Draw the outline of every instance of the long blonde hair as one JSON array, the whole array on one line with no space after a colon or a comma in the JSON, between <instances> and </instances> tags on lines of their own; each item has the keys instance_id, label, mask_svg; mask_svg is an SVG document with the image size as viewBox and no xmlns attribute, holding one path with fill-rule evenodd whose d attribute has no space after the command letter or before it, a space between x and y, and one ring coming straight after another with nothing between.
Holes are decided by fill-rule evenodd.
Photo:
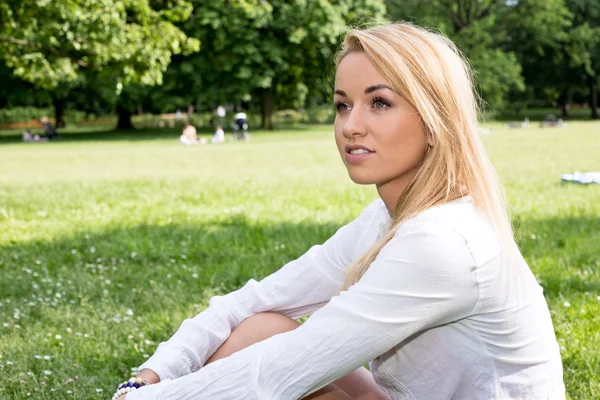
<instances>
[{"instance_id":1,"label":"long blonde hair","mask_svg":"<svg viewBox=\"0 0 600 400\"><path fill-rule=\"evenodd\" d=\"M486 154L478 132L478 105L473 86L473 75L468 63L453 43L443 36L408 23L395 23L359 30L352 30L347 33L336 59L337 66L345 56L354 52L363 52L377 70L399 94L417 110L422 120L431 145L422 165L412 181L401 195L392 214L392 223L388 230L377 243L350 266L343 290L357 282L375 259L381 249L390 241L401 224L427 209L467 195L471 196L476 207L487 214L498 234L503 247L512 249L514 243L512 229L505 205L503 192L495 172Z\"/></svg>"}]
</instances>

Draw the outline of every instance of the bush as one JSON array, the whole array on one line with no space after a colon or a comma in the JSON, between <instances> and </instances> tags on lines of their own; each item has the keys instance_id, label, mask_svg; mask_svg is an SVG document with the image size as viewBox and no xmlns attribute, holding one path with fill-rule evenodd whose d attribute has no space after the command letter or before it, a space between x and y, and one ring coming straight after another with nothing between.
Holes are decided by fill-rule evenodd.
<instances>
[{"instance_id":1,"label":"bush","mask_svg":"<svg viewBox=\"0 0 600 400\"><path fill-rule=\"evenodd\" d=\"M13 108L0 109L0 125L7 125L13 123L22 123L39 120L42 116L46 116L51 119L54 118L54 109L51 107L44 108L32 107L15 107ZM85 112L71 109L66 109L64 115L65 123L68 125L74 125L85 118Z\"/></svg>"},{"instance_id":2,"label":"bush","mask_svg":"<svg viewBox=\"0 0 600 400\"><path fill-rule=\"evenodd\" d=\"M0 124L3 125L19 122L27 122L33 120L38 120L40 117L45 116L52 117L54 114L52 108L22 107L16 107L14 108L0 109Z\"/></svg>"}]
</instances>

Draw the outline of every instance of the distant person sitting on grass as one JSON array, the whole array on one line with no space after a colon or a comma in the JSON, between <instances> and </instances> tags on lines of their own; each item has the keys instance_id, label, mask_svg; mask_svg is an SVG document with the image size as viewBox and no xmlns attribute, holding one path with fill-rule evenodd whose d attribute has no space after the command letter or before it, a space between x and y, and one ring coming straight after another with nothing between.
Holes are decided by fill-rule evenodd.
<instances>
[{"instance_id":1,"label":"distant person sitting on grass","mask_svg":"<svg viewBox=\"0 0 600 400\"><path fill-rule=\"evenodd\" d=\"M35 141L32 133L30 129L27 129L22 135L22 141L25 142L33 142Z\"/></svg>"},{"instance_id":2,"label":"distant person sitting on grass","mask_svg":"<svg viewBox=\"0 0 600 400\"><path fill-rule=\"evenodd\" d=\"M201 138L199 141L197 137L197 132L195 127L189 123L186 123L181 135L180 138L181 143L188 145L197 144L205 144L207 139Z\"/></svg>"},{"instance_id":3,"label":"distant person sitting on grass","mask_svg":"<svg viewBox=\"0 0 600 400\"><path fill-rule=\"evenodd\" d=\"M49 122L48 118L45 116L39 119L43 126L43 135L49 140L53 140L58 138L58 134L55 126Z\"/></svg>"},{"instance_id":4,"label":"distant person sitting on grass","mask_svg":"<svg viewBox=\"0 0 600 400\"><path fill-rule=\"evenodd\" d=\"M41 137L37 134L33 135L31 131L32 130L28 129L22 134L22 141L25 142L48 142L49 139L45 137Z\"/></svg>"},{"instance_id":5,"label":"distant person sitting on grass","mask_svg":"<svg viewBox=\"0 0 600 400\"><path fill-rule=\"evenodd\" d=\"M259 282L251 280L240 289L211 299L209 307L192 319L186 320L169 341L159 345L154 355L142 365L138 377L121 385L114 398L165 400L366 399L414 399L425 400L470 399L492 399L565 400L561 358L549 311L540 286L516 246L501 190L478 133L477 109L470 70L452 43L444 37L409 24L394 24L347 32L338 60L334 91L336 115L334 130L338 150L351 179L359 185L375 185L380 198L372 202L354 221L342 227L322 245L313 246L305 254ZM302 325L294 319L312 314ZM362 366L369 362L370 372Z\"/></svg>"},{"instance_id":6,"label":"distant person sitting on grass","mask_svg":"<svg viewBox=\"0 0 600 400\"><path fill-rule=\"evenodd\" d=\"M225 140L225 135L221 125L218 125L217 124L215 133L211 140L212 143L223 143Z\"/></svg>"}]
</instances>

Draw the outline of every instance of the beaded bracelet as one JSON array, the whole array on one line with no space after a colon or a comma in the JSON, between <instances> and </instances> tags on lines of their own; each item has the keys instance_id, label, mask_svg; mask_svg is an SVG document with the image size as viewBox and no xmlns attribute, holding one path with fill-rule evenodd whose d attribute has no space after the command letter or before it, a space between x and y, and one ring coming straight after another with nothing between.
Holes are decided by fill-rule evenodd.
<instances>
[{"instance_id":1,"label":"beaded bracelet","mask_svg":"<svg viewBox=\"0 0 600 400\"><path fill-rule=\"evenodd\" d=\"M117 390L113 396L111 400L115 400L122 395L133 391L138 389L141 387L146 385L146 381L144 379L137 377L139 378L132 378L127 381L125 381L119 385Z\"/></svg>"}]
</instances>

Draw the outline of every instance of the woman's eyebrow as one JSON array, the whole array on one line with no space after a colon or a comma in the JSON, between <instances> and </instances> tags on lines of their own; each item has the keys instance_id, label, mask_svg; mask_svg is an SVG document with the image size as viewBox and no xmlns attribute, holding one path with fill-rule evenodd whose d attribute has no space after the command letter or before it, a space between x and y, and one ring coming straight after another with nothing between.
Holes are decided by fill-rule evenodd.
<instances>
[{"instance_id":1,"label":"woman's eyebrow","mask_svg":"<svg viewBox=\"0 0 600 400\"><path fill-rule=\"evenodd\" d=\"M364 93L367 94L368 94L381 89L387 89L392 91L395 92L395 90L389 86L384 84L376 84L378 85L369 86L369 87L365 89Z\"/></svg>"},{"instance_id":2,"label":"woman's eyebrow","mask_svg":"<svg viewBox=\"0 0 600 400\"><path fill-rule=\"evenodd\" d=\"M395 90L389 86L384 84L379 84L367 87L364 91L365 94L369 94L375 91L382 89L386 89L395 92ZM344 91L340 89L336 89L333 94L337 94L340 95L344 97L348 97L345 91Z\"/></svg>"}]
</instances>

